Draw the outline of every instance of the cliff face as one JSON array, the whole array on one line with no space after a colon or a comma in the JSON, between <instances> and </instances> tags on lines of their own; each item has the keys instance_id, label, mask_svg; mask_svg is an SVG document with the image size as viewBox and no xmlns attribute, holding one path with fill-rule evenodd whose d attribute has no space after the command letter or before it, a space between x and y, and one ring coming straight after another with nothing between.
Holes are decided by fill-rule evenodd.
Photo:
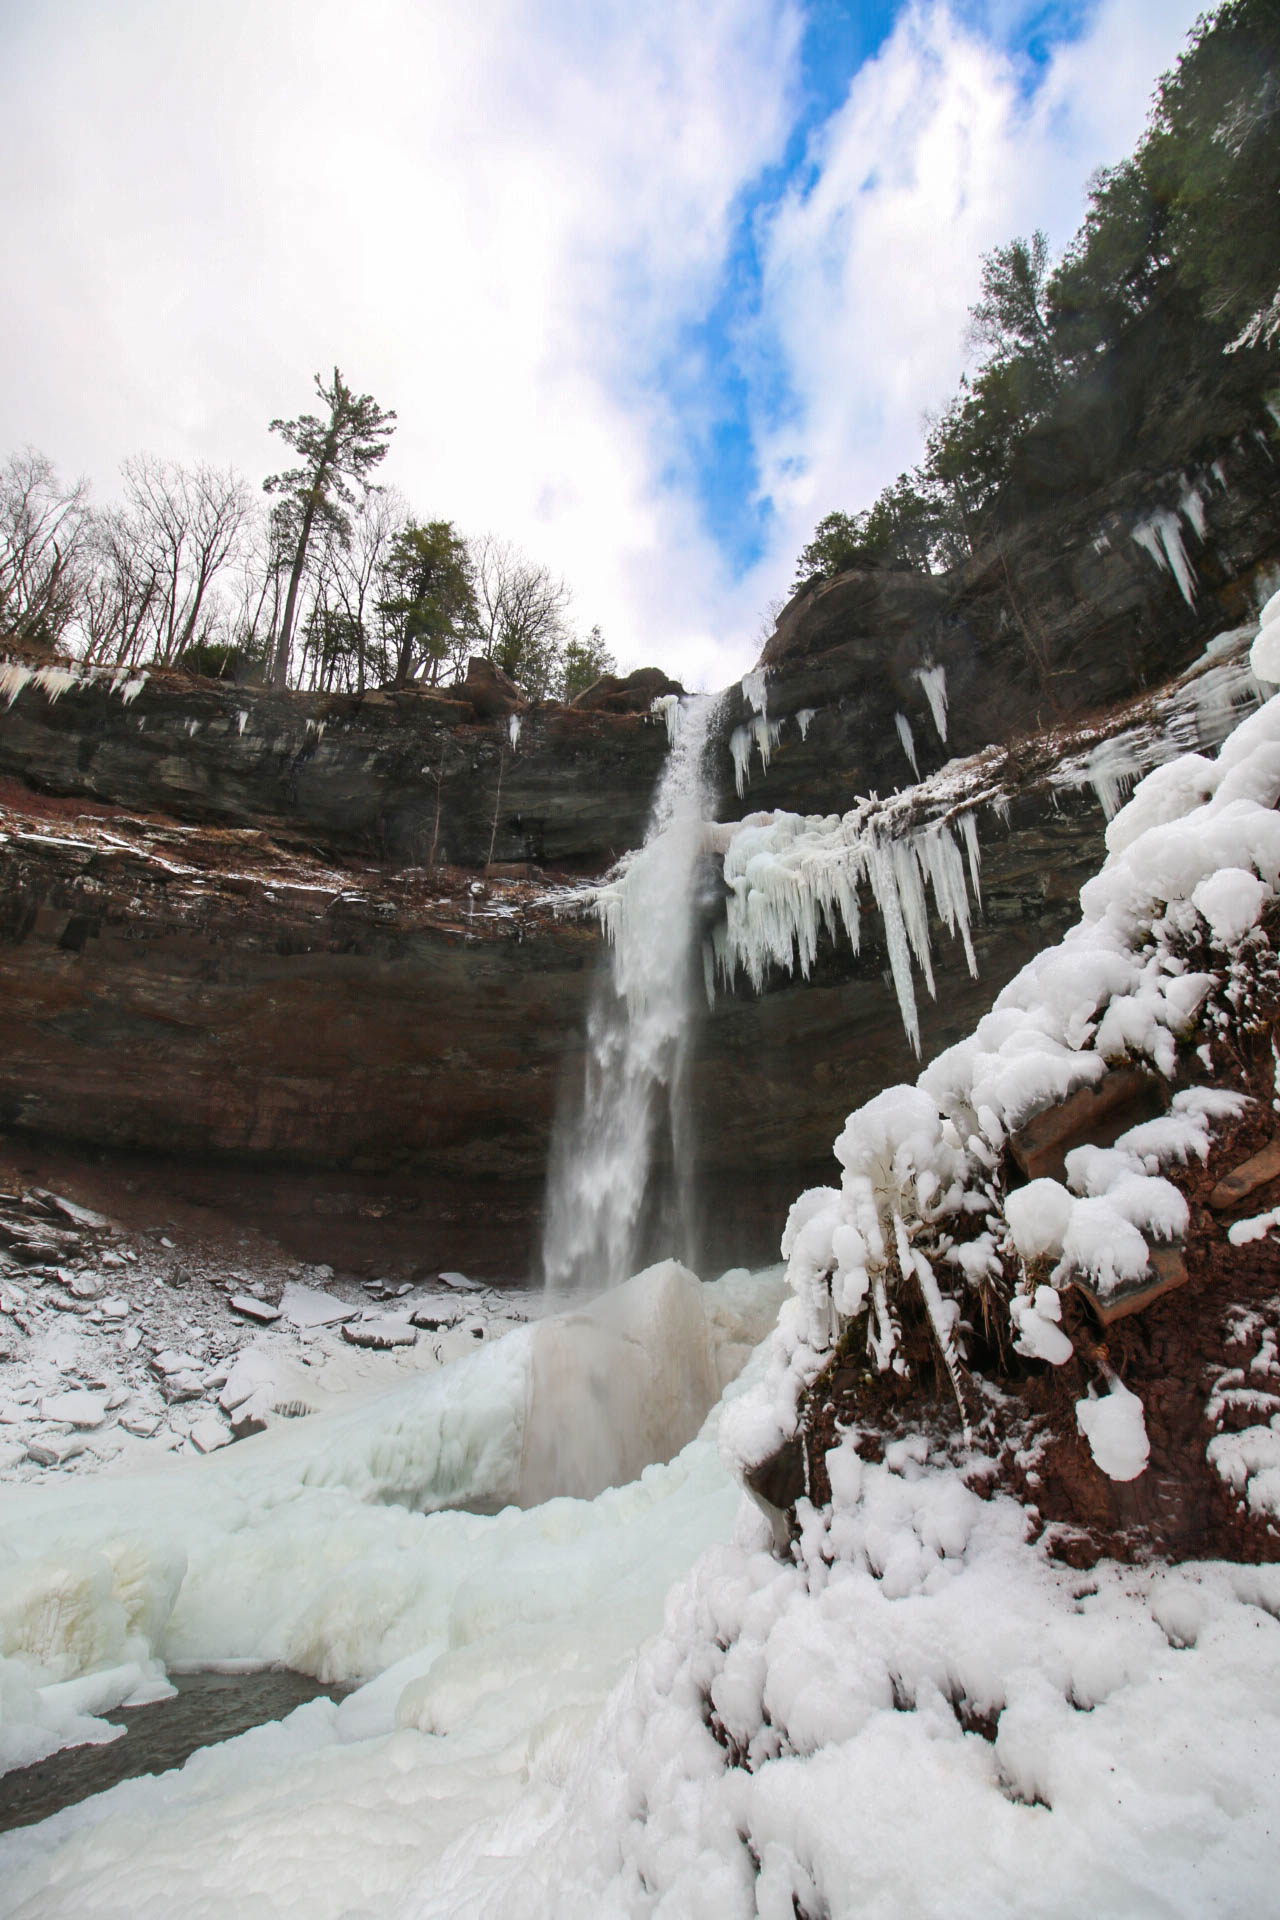
<instances>
[{"instance_id":1,"label":"cliff face","mask_svg":"<svg viewBox=\"0 0 1280 1920\"><path fill-rule=\"evenodd\" d=\"M340 1234L352 1260L372 1258L396 1233L427 1262L515 1274L533 1252L550 1129L563 1088L579 1082L587 984L600 950L595 927L547 910L547 881L600 871L641 839L668 739L662 719L634 710L669 682L613 683L577 706L521 709L501 686L352 696L284 695L159 674L138 687L22 685L0 715L0 981L6 1004L0 1119L8 1128L102 1151L174 1156L175 1182L221 1186L282 1221L309 1258ZM945 936L936 951L937 997L920 1007L926 1058L970 1027L1002 984L1074 917L1077 889L1101 858L1103 815L1091 796L1055 785L1060 759L1143 719L1156 730L1169 722L1134 689L1160 680L1243 614L1280 551L1280 491L1266 446L1248 439L1222 450L1196 496L1204 538L1179 523L1197 576L1191 603L1136 537L1160 508L1150 478L1019 532L951 578L849 574L793 601L769 646L765 716L735 686L724 698L713 749L722 821L760 807L832 813L914 781L897 716L905 718L920 773L1000 741L991 764L1008 816L984 815L976 981ZM808 983L773 975L762 994L722 991L697 1040L692 1081L708 1265L771 1257L789 1200L829 1172L831 1141L852 1105L915 1070L890 985L883 929L869 910L859 955L826 941ZM946 738L941 737L922 670L944 669ZM1187 476L1161 482L1175 509Z\"/></svg>"},{"instance_id":2,"label":"cliff face","mask_svg":"<svg viewBox=\"0 0 1280 1920\"><path fill-rule=\"evenodd\" d=\"M853 804L854 795L906 786L914 776L895 723L898 713L908 722L921 772L992 743L1014 743L1158 686L1191 661L1214 636L1247 620L1280 569L1280 475L1271 438L1261 430L1209 447L1194 465L1161 475L1133 474L1060 510L1026 518L947 577L874 571L847 573L794 596L766 646L768 719L782 728L768 767L752 752L746 805L823 812ZM921 670L942 667L947 697L947 739L938 736ZM747 698L733 688L726 707L725 732L754 720ZM732 794L733 777L726 745L721 784ZM1186 561L1186 593L1172 567Z\"/></svg>"},{"instance_id":3,"label":"cliff face","mask_svg":"<svg viewBox=\"0 0 1280 1920\"><path fill-rule=\"evenodd\" d=\"M333 696L235 688L168 672L148 679L128 702L104 680L71 686L54 701L29 685L0 714L0 772L40 792L166 814L177 820L280 832L345 857L361 855L401 867L531 862L565 871L598 871L643 837L652 788L666 750L666 727L648 715L556 707L479 715L472 704L419 690Z\"/></svg>"}]
</instances>

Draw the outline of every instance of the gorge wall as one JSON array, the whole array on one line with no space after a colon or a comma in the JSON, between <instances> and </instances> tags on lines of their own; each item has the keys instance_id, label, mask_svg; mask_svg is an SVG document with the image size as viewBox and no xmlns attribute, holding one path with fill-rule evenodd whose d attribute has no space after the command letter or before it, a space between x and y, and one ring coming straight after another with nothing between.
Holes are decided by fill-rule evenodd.
<instances>
[{"instance_id":1,"label":"gorge wall","mask_svg":"<svg viewBox=\"0 0 1280 1920\"><path fill-rule=\"evenodd\" d=\"M396 1249L407 1260L513 1277L525 1270L536 1234L547 1145L561 1090L579 1078L587 982L601 950L593 924L552 910L554 885L601 872L640 839L668 740L662 719L642 709L670 682L612 683L573 707L528 707L481 670L460 688L337 696L281 694L158 673L139 687L20 684L0 719L0 985L5 1007L0 1122L17 1136L170 1166L174 1185L268 1217L302 1255L358 1266ZM1245 435L1194 473L1136 480L1018 533L947 578L851 573L794 599L767 645L763 716L739 687L728 693L714 750L722 821L756 808L843 813L861 795L912 784L897 715L908 721L921 773L986 748L1008 817L982 816L982 903L973 920L978 979L944 934L936 947L937 999L921 1001L925 1057L966 1031L1004 981L1074 918L1077 890L1101 857L1104 816L1091 789L1061 787L1062 758L1149 720L1152 689L1246 615L1280 556L1280 494L1268 444ZM722 991L698 1038L693 1078L708 1267L770 1256L794 1192L828 1175L831 1140L852 1105L915 1069L889 983L883 930L869 911L859 954L825 940L808 983L771 975L762 994ZM1195 577L1190 597L1133 534L1199 487L1180 524ZM937 734L922 668L946 672L947 737ZM750 729L746 788L736 794L734 749Z\"/></svg>"}]
</instances>

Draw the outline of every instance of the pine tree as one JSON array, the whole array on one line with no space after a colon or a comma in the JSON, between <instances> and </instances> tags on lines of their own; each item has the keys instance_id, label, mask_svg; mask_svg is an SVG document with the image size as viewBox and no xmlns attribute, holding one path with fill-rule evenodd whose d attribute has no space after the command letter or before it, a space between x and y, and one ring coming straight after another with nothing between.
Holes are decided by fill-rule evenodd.
<instances>
[{"instance_id":1,"label":"pine tree","mask_svg":"<svg viewBox=\"0 0 1280 1920\"><path fill-rule=\"evenodd\" d=\"M277 513L293 542L293 558L283 614L275 646L271 677L276 688L287 687L292 637L299 589L313 532L319 523L345 539L349 525L345 509L356 502L355 486L370 488L369 474L384 457L397 415L380 408L370 395L354 395L335 366L331 385L326 387L317 373L314 386L328 410L328 419L307 414L289 421L274 419L269 424L302 459L299 467L264 480L264 491L279 496Z\"/></svg>"}]
</instances>

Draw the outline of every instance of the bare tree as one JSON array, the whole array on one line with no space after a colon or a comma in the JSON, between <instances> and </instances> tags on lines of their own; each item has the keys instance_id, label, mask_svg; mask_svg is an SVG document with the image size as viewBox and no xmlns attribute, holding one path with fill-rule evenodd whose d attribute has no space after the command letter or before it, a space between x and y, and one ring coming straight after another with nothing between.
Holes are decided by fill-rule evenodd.
<instances>
[{"instance_id":1,"label":"bare tree","mask_svg":"<svg viewBox=\"0 0 1280 1920\"><path fill-rule=\"evenodd\" d=\"M156 583L147 605L151 656L161 665L174 664L198 638L211 584L232 553L249 517L249 497L244 484L231 470L220 470L200 464L190 469L146 455L124 462L126 524L121 537L133 537L136 573Z\"/></svg>"},{"instance_id":2,"label":"bare tree","mask_svg":"<svg viewBox=\"0 0 1280 1920\"><path fill-rule=\"evenodd\" d=\"M320 576L325 600L340 617L348 640L346 668L354 667L355 691L365 691L381 572L386 566L396 539L409 522L409 508L402 495L394 489L370 489L351 516L347 539L331 536L326 542Z\"/></svg>"},{"instance_id":3,"label":"bare tree","mask_svg":"<svg viewBox=\"0 0 1280 1920\"><path fill-rule=\"evenodd\" d=\"M567 616L571 600L570 589L544 567L534 563L513 544L488 534L470 543L477 605L478 636L483 652L534 698L544 697L558 677L561 654L568 639Z\"/></svg>"},{"instance_id":4,"label":"bare tree","mask_svg":"<svg viewBox=\"0 0 1280 1920\"><path fill-rule=\"evenodd\" d=\"M75 622L82 583L88 528L88 484L82 480L68 487L60 482L48 458L31 448L12 456L0 473L0 637L53 649L65 638Z\"/></svg>"}]
</instances>

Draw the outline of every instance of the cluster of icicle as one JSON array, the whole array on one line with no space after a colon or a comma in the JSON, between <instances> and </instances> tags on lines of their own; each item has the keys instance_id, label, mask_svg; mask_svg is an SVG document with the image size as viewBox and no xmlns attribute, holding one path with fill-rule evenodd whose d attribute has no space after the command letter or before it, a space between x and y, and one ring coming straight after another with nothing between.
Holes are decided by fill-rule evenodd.
<instances>
[{"instance_id":1,"label":"cluster of icicle","mask_svg":"<svg viewBox=\"0 0 1280 1920\"><path fill-rule=\"evenodd\" d=\"M30 685L43 692L52 704L72 688L103 682L110 693L119 692L125 705L131 704L146 683L147 673L125 667L97 668L68 663L49 664L33 667L12 658L2 658L0 662L0 699L10 708L24 688Z\"/></svg>"},{"instance_id":2,"label":"cluster of icicle","mask_svg":"<svg viewBox=\"0 0 1280 1920\"><path fill-rule=\"evenodd\" d=\"M1221 1008L1269 945L1263 923L1280 894L1280 698L1239 723L1214 760L1192 753L1153 770L1106 829L1107 861L1080 892L1081 920L1004 988L972 1034L931 1062L913 1086L889 1087L851 1115L834 1146L842 1184L808 1191L793 1206L782 1245L794 1298L783 1307L766 1376L725 1411L720 1446L745 1471L769 1457L795 1430L801 1398L855 1318L865 1315L868 1360L876 1369L903 1368L901 1301L916 1288L966 1426L973 1401L965 1375L965 1324L976 1288L990 1307L1005 1300L1016 1352L1055 1367L1072 1359L1073 1346L1061 1323L1061 1291L1079 1280L1103 1301L1140 1290L1151 1277L1152 1253L1188 1231L1188 1205L1166 1170L1207 1158L1214 1130L1250 1104L1242 1094L1208 1085L1182 1087L1164 1115L1131 1128L1110 1145L1079 1145L1065 1156L1065 1181L1044 1177L1006 1189L1003 1157L1010 1138L1032 1118L1124 1063L1147 1061L1168 1083L1186 1072L1206 1002ZM1119 1482L1143 1473L1149 1453L1141 1402L1094 1353L1096 1380L1076 1406L1077 1425L1101 1471ZM1270 1427L1258 1426L1210 1441L1210 1462L1252 1511L1276 1511L1280 1445ZM1253 671L1270 684L1280 684L1279 594L1265 607L1253 647ZM1247 1225L1260 1235L1276 1226L1270 1213ZM1193 1057L1213 1066L1203 1044Z\"/></svg>"},{"instance_id":3,"label":"cluster of icicle","mask_svg":"<svg viewBox=\"0 0 1280 1920\"><path fill-rule=\"evenodd\" d=\"M767 770L773 751L781 737L782 721L769 721L767 707L767 668L761 667L744 676L741 682L743 697L754 712L753 720L734 729L730 737L729 747L734 769L737 795L741 798L749 781L750 765L754 751L759 753L763 770ZM808 727L802 724L802 738Z\"/></svg>"},{"instance_id":4,"label":"cluster of icicle","mask_svg":"<svg viewBox=\"0 0 1280 1920\"><path fill-rule=\"evenodd\" d=\"M804 816L783 812L752 814L739 823L708 828L708 846L724 856L725 917L712 938L714 973L730 986L740 968L758 991L770 967L810 974L823 926L834 938L842 928L856 952L861 940L860 888L867 887L881 913L894 986L905 1030L917 1054L921 1045L912 968L913 958L934 994L927 893L931 887L937 916L963 944L970 972L977 972L970 931L970 886L980 900L980 858L975 811L971 807L905 831L896 821L901 809L870 799L843 816Z\"/></svg>"}]
</instances>

